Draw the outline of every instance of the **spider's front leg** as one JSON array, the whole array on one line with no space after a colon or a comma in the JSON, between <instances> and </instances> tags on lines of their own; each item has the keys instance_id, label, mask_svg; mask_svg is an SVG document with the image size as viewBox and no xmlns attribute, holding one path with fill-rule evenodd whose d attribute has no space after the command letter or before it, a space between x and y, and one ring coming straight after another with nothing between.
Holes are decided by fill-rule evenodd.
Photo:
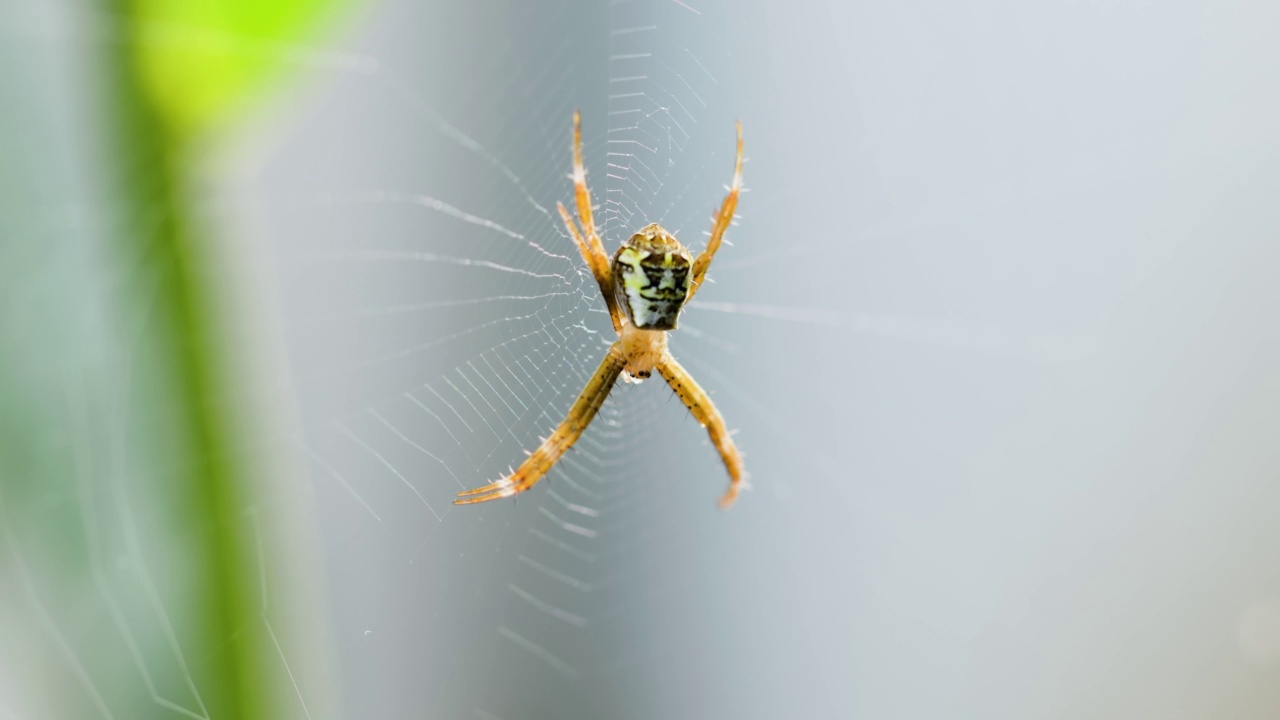
<instances>
[{"instance_id":1,"label":"spider's front leg","mask_svg":"<svg viewBox=\"0 0 1280 720\"><path fill-rule=\"evenodd\" d=\"M744 470L742 458L721 415L709 396L683 367L669 353L665 353L661 361L656 368L699 423L705 428L722 459L730 476L730 486L718 502L723 510L732 505L740 491L744 475Z\"/></svg>"},{"instance_id":2,"label":"spider's front leg","mask_svg":"<svg viewBox=\"0 0 1280 720\"><path fill-rule=\"evenodd\" d=\"M730 189L714 219L711 234L706 247L694 262L688 301L692 299L702 284L711 262L721 245L724 235L733 219L742 186L743 140L741 122L736 124L736 152L734 173Z\"/></svg>"},{"instance_id":3,"label":"spider's front leg","mask_svg":"<svg viewBox=\"0 0 1280 720\"><path fill-rule=\"evenodd\" d=\"M575 110L573 118L573 138L572 145L573 167L572 179L574 184L578 218L582 225L581 233L562 203L557 202L557 208L577 247L596 279L610 315L615 332L622 333L622 315L614 296L610 262L594 224L592 202L582 158L581 143L581 113Z\"/></svg>"},{"instance_id":4,"label":"spider's front leg","mask_svg":"<svg viewBox=\"0 0 1280 720\"><path fill-rule=\"evenodd\" d=\"M485 486L458 493L459 498L454 501L455 505L473 504L508 497L529 489L544 476L579 438L597 414L619 377L625 364L625 358L620 342L615 342L586 386L571 408L566 418L546 440L511 474Z\"/></svg>"}]
</instances>

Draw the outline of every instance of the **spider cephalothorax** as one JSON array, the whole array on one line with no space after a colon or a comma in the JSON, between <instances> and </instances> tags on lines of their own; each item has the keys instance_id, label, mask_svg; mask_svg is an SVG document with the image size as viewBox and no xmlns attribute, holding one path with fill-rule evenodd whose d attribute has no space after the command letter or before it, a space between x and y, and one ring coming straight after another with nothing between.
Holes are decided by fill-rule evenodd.
<instances>
[{"instance_id":1,"label":"spider cephalothorax","mask_svg":"<svg viewBox=\"0 0 1280 720\"><path fill-rule=\"evenodd\" d=\"M472 504L511 496L531 488L582 435L619 379L644 380L656 369L710 436L730 475L730 486L719 503L725 508L735 500L744 477L742 460L722 417L708 395L668 351L667 332L676 329L681 309L696 294L734 216L741 187L743 140L739 123L733 181L714 219L706 249L695 259L677 239L656 223L645 226L621 246L610 262L596 228L582 160L580 117L575 111L573 135L573 182L581 231L562 203L557 205L560 216L597 282L618 337L558 428L511 473L483 487L461 492L454 504Z\"/></svg>"},{"instance_id":2,"label":"spider cephalothorax","mask_svg":"<svg viewBox=\"0 0 1280 720\"><path fill-rule=\"evenodd\" d=\"M689 294L692 257L688 250L673 236L655 222L644 227L619 248L612 261L613 286L616 301L636 328L667 331L676 329L679 315Z\"/></svg>"}]
</instances>

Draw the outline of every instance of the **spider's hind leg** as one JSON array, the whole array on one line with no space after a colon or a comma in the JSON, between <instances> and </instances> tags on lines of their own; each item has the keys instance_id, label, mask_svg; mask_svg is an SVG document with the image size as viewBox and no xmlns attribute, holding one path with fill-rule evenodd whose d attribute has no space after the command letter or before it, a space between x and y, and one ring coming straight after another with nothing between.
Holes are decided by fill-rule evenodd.
<instances>
[{"instance_id":1,"label":"spider's hind leg","mask_svg":"<svg viewBox=\"0 0 1280 720\"><path fill-rule=\"evenodd\" d=\"M688 300L692 300L702 283L713 258L720 247L724 235L733 219L742 186L743 140L741 122L736 124L736 151L734 172L729 191L713 220L712 230L707 246L694 262Z\"/></svg>"},{"instance_id":2,"label":"spider's hind leg","mask_svg":"<svg viewBox=\"0 0 1280 720\"><path fill-rule=\"evenodd\" d=\"M567 210L562 203L557 203L557 208L579 251L596 280L607 307L615 332L621 332L622 325L621 312L617 304L613 289L612 275L608 259L604 255L602 247L598 252L586 241Z\"/></svg>"},{"instance_id":3,"label":"spider's hind leg","mask_svg":"<svg viewBox=\"0 0 1280 720\"><path fill-rule=\"evenodd\" d=\"M622 315L614 296L610 259L606 253L594 222L591 193L587 184L582 152L581 115L576 109L573 115L572 149L572 179L574 186L575 203L582 228L580 233L562 204L558 203L558 209L587 264L591 268L607 306L615 332L622 333Z\"/></svg>"}]
</instances>

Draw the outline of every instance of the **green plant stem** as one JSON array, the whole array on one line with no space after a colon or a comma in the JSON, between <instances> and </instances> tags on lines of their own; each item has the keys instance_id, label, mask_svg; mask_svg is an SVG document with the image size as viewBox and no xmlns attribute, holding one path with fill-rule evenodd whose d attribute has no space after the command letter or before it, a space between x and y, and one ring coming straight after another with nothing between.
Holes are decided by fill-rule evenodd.
<instances>
[{"instance_id":1,"label":"green plant stem","mask_svg":"<svg viewBox=\"0 0 1280 720\"><path fill-rule=\"evenodd\" d=\"M108 147L116 148L114 185L132 221L112 239L125 267L146 267L155 284L128 292L149 292L145 334L157 365L170 372L168 403L180 438L182 459L177 473L166 480L185 484L180 495L167 486L162 495L184 498L189 505L171 509L197 528L186 561L192 564L198 608L187 609L194 621L189 629L199 633L189 652L194 680L211 717L244 720L268 716L270 677L260 652L261 601L257 598L257 569L243 512L251 503L236 456L229 452L229 424L219 400L228 396L219 385L219 352L224 351L215 337L217 303L210 284L201 273L200 236L184 206L184 144L166 124L142 88L130 43L107 43L102 50L109 58L108 102L113 104L114 123L108 123Z\"/></svg>"}]
</instances>

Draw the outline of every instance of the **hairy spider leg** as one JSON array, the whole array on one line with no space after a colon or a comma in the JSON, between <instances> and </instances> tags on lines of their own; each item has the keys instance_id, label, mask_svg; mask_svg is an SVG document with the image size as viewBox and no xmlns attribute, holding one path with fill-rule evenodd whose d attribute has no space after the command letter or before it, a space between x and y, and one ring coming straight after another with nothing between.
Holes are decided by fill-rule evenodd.
<instances>
[{"instance_id":1,"label":"hairy spider leg","mask_svg":"<svg viewBox=\"0 0 1280 720\"><path fill-rule=\"evenodd\" d=\"M611 269L606 261L602 266L598 260L599 256L592 252L563 204L558 202L557 208L562 218L581 254L596 279L608 310L615 332L621 334L622 328L622 316L613 291Z\"/></svg>"},{"instance_id":2,"label":"hairy spider leg","mask_svg":"<svg viewBox=\"0 0 1280 720\"><path fill-rule=\"evenodd\" d=\"M719 501L720 508L726 509L732 505L739 493L744 475L742 458L720 413L709 396L683 367L669 353L665 353L656 368L694 417L707 431L713 444L719 453L730 476L730 486Z\"/></svg>"},{"instance_id":3,"label":"hairy spider leg","mask_svg":"<svg viewBox=\"0 0 1280 720\"><path fill-rule=\"evenodd\" d=\"M573 117L572 156L573 160L572 173L578 217L582 227L582 241L578 245L597 280L601 292L605 299L615 330L620 333L622 320L620 311L613 297L613 284L610 266L610 259L605 250L594 223L591 193L587 184L582 154L581 112L575 110ZM569 215L561 208L562 219Z\"/></svg>"},{"instance_id":4,"label":"hairy spider leg","mask_svg":"<svg viewBox=\"0 0 1280 720\"><path fill-rule=\"evenodd\" d=\"M512 473L488 485L459 493L454 505L474 504L512 496L529 489L538 482L579 438L599 411L619 377L626 362L620 340L612 346L588 383L569 411L565 419L547 439Z\"/></svg>"},{"instance_id":5,"label":"hairy spider leg","mask_svg":"<svg viewBox=\"0 0 1280 720\"><path fill-rule=\"evenodd\" d=\"M572 145L573 167L573 180L575 188L575 197L580 221L586 234L586 238L592 250L606 265L608 259L594 223L591 196L587 185L585 168L583 163L582 150L581 118L580 111L575 110L573 117L573 140Z\"/></svg>"},{"instance_id":6,"label":"hairy spider leg","mask_svg":"<svg viewBox=\"0 0 1280 720\"><path fill-rule=\"evenodd\" d=\"M728 193L714 219L710 238L706 247L694 262L688 299L692 300L702 283L712 260L721 245L723 237L733 219L738 201L742 183L743 145L742 127L740 121L736 125L736 155L733 179Z\"/></svg>"}]
</instances>

